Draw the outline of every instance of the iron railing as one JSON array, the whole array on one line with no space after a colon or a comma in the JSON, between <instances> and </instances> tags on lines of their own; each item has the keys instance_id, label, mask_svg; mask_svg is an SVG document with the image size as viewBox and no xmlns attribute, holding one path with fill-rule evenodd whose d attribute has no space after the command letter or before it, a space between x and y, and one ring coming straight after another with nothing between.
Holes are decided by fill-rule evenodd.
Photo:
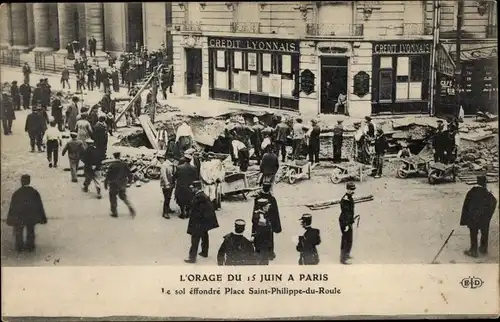
<instances>
[{"instance_id":1,"label":"iron railing","mask_svg":"<svg viewBox=\"0 0 500 322\"><path fill-rule=\"evenodd\" d=\"M363 24L328 24L320 23L322 24L312 23L308 23L306 26L306 34L312 36L363 36L363 30L364 32Z\"/></svg>"},{"instance_id":2,"label":"iron railing","mask_svg":"<svg viewBox=\"0 0 500 322\"><path fill-rule=\"evenodd\" d=\"M182 31L201 32L202 28L202 26L201 22L184 22L182 25Z\"/></svg>"},{"instance_id":3,"label":"iron railing","mask_svg":"<svg viewBox=\"0 0 500 322\"><path fill-rule=\"evenodd\" d=\"M5 49L1 49L0 52L0 64L5 65L12 67L20 67L21 65L21 61L20 57L21 53L20 51Z\"/></svg>"},{"instance_id":4,"label":"iron railing","mask_svg":"<svg viewBox=\"0 0 500 322\"><path fill-rule=\"evenodd\" d=\"M35 69L45 71L56 72L57 70L56 59L54 55L52 53L36 52L35 55Z\"/></svg>"},{"instance_id":5,"label":"iron railing","mask_svg":"<svg viewBox=\"0 0 500 322\"><path fill-rule=\"evenodd\" d=\"M416 23L403 23L403 35L432 35L432 26L428 24Z\"/></svg>"},{"instance_id":6,"label":"iron railing","mask_svg":"<svg viewBox=\"0 0 500 322\"><path fill-rule=\"evenodd\" d=\"M486 28L486 37L489 38L497 38L497 25L488 25L484 28Z\"/></svg>"},{"instance_id":7,"label":"iron railing","mask_svg":"<svg viewBox=\"0 0 500 322\"><path fill-rule=\"evenodd\" d=\"M230 29L232 33L260 33L260 23L258 22L231 22Z\"/></svg>"}]
</instances>

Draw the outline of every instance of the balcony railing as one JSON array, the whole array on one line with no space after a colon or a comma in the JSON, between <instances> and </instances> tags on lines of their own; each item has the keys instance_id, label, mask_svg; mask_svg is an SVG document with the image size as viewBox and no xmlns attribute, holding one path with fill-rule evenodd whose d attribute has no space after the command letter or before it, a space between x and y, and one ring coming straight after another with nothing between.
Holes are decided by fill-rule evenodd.
<instances>
[{"instance_id":1,"label":"balcony railing","mask_svg":"<svg viewBox=\"0 0 500 322\"><path fill-rule=\"evenodd\" d=\"M410 23L404 23L403 26L403 35L432 35L432 26L428 24Z\"/></svg>"},{"instance_id":2,"label":"balcony railing","mask_svg":"<svg viewBox=\"0 0 500 322\"><path fill-rule=\"evenodd\" d=\"M234 33L260 33L260 23L258 22L231 22L231 32Z\"/></svg>"},{"instance_id":3,"label":"balcony railing","mask_svg":"<svg viewBox=\"0 0 500 322\"><path fill-rule=\"evenodd\" d=\"M497 25L490 25L486 26L486 37L489 38L497 38Z\"/></svg>"},{"instance_id":4,"label":"balcony railing","mask_svg":"<svg viewBox=\"0 0 500 322\"><path fill-rule=\"evenodd\" d=\"M201 32L202 28L201 26L201 22L184 22L182 25L182 31L200 32Z\"/></svg>"},{"instance_id":5,"label":"balcony railing","mask_svg":"<svg viewBox=\"0 0 500 322\"><path fill-rule=\"evenodd\" d=\"M308 23L306 26L306 34L312 36L363 36L363 24L324 24Z\"/></svg>"}]
</instances>

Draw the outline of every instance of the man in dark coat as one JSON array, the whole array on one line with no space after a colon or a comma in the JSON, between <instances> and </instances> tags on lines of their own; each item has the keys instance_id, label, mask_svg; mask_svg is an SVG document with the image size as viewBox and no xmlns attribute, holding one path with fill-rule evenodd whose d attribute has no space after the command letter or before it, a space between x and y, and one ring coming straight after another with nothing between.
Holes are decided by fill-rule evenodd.
<instances>
[{"instance_id":1,"label":"man in dark coat","mask_svg":"<svg viewBox=\"0 0 500 322\"><path fill-rule=\"evenodd\" d=\"M318 125L316 120L311 120L312 130L310 131L309 138L308 147L309 145L309 162L311 162L311 164L315 163L319 163L320 140L321 129Z\"/></svg>"},{"instance_id":2,"label":"man in dark coat","mask_svg":"<svg viewBox=\"0 0 500 322\"><path fill-rule=\"evenodd\" d=\"M56 98L52 101L51 106L51 114L58 127L59 131L63 132L64 128L63 115L62 111L63 107L60 99L63 95L61 91L56 94Z\"/></svg>"},{"instance_id":3,"label":"man in dark coat","mask_svg":"<svg viewBox=\"0 0 500 322\"><path fill-rule=\"evenodd\" d=\"M265 184L255 198L252 219L252 238L254 243L257 256L257 263L260 265L268 265L270 260L273 260L276 256L274 249L274 234L281 233L282 229L277 201L274 196L270 193L270 185Z\"/></svg>"},{"instance_id":4,"label":"man in dark coat","mask_svg":"<svg viewBox=\"0 0 500 322\"><path fill-rule=\"evenodd\" d=\"M111 93L106 92L103 97L100 103L102 112L107 114L107 113L111 112L111 104L112 100L110 94Z\"/></svg>"},{"instance_id":5,"label":"man in dark coat","mask_svg":"<svg viewBox=\"0 0 500 322\"><path fill-rule=\"evenodd\" d=\"M106 157L108 138L108 132L106 122L107 117L103 115L99 116L98 121L93 128L93 140L94 138L96 148L101 159L102 162Z\"/></svg>"},{"instance_id":6,"label":"man in dark coat","mask_svg":"<svg viewBox=\"0 0 500 322\"><path fill-rule=\"evenodd\" d=\"M84 172L85 178L82 188L83 192L88 192L88 188L91 182L93 182L95 186L98 199L101 199L101 189L99 180L97 178L97 172L100 168L101 163L102 161L99 152L94 144L94 140L88 138L85 142L87 147L83 153Z\"/></svg>"},{"instance_id":7,"label":"man in dark coat","mask_svg":"<svg viewBox=\"0 0 500 322\"><path fill-rule=\"evenodd\" d=\"M263 139L262 131L265 127L260 123L258 118L254 116L253 122L254 120L254 123L252 127L253 132L252 133L252 145L254 146L254 150L255 150L254 154L257 159L257 164L260 164L261 160L262 153L262 149L261 147Z\"/></svg>"},{"instance_id":8,"label":"man in dark coat","mask_svg":"<svg viewBox=\"0 0 500 322\"><path fill-rule=\"evenodd\" d=\"M103 68L101 76L104 89L104 91L105 93L110 92L110 73L105 69L107 68Z\"/></svg>"},{"instance_id":9,"label":"man in dark coat","mask_svg":"<svg viewBox=\"0 0 500 322\"><path fill-rule=\"evenodd\" d=\"M94 105L91 109L88 116L88 120L92 128L92 130L97 123L99 118L98 110L99 108L99 105Z\"/></svg>"},{"instance_id":10,"label":"man in dark coat","mask_svg":"<svg viewBox=\"0 0 500 322\"><path fill-rule=\"evenodd\" d=\"M203 257L208 257L209 245L209 237L208 232L211 230L219 227L214 207L208 196L202 191L201 182L199 181L193 181L190 186L192 190L193 197L190 209L190 213L187 232L191 237L191 246L189 252L189 258L184 261L187 263L195 263L199 245L201 239L201 252L198 254Z\"/></svg>"},{"instance_id":11,"label":"man in dark coat","mask_svg":"<svg viewBox=\"0 0 500 322\"><path fill-rule=\"evenodd\" d=\"M30 108L31 96L32 91L31 86L27 83L23 83L20 87L19 89L22 100L22 103L23 107L25 110Z\"/></svg>"},{"instance_id":12,"label":"man in dark coat","mask_svg":"<svg viewBox=\"0 0 500 322\"><path fill-rule=\"evenodd\" d=\"M2 101L0 102L1 106L1 112L2 124L3 130L5 135L9 135L12 134L12 124L14 119L15 121L15 113L12 101L9 97L7 93L2 93Z\"/></svg>"},{"instance_id":13,"label":"man in dark coat","mask_svg":"<svg viewBox=\"0 0 500 322\"><path fill-rule=\"evenodd\" d=\"M444 128L443 121L438 119L437 123L438 123L436 132L435 132L432 140L432 144L434 152L434 161L437 162L446 163L445 150L446 133L444 132Z\"/></svg>"},{"instance_id":14,"label":"man in dark coat","mask_svg":"<svg viewBox=\"0 0 500 322\"><path fill-rule=\"evenodd\" d=\"M41 99L40 103L42 107L42 109L46 112L48 106L50 106L51 91L51 87L49 83L47 78L45 78L42 83L41 90Z\"/></svg>"},{"instance_id":15,"label":"man in dark coat","mask_svg":"<svg viewBox=\"0 0 500 322\"><path fill-rule=\"evenodd\" d=\"M33 108L38 106L38 104L41 104L42 90L42 85L41 83L37 83L36 87L33 91L32 99L31 103L32 107Z\"/></svg>"},{"instance_id":16,"label":"man in dark coat","mask_svg":"<svg viewBox=\"0 0 500 322\"><path fill-rule=\"evenodd\" d=\"M219 249L217 256L217 261L219 266L228 266L251 265L255 265L255 250L251 241L246 238L243 234L245 230L245 221L241 219L235 220L235 231L224 236L224 239Z\"/></svg>"},{"instance_id":17,"label":"man in dark coat","mask_svg":"<svg viewBox=\"0 0 500 322\"><path fill-rule=\"evenodd\" d=\"M132 174L127 163L121 160L121 152L114 152L113 155L115 159L109 165L104 182L104 188L109 190L109 198L111 209L111 217L118 218L117 209L117 196L125 203L129 210L132 218L135 218L136 212L128 198L126 193L127 185L132 180Z\"/></svg>"},{"instance_id":18,"label":"man in dark coat","mask_svg":"<svg viewBox=\"0 0 500 322\"><path fill-rule=\"evenodd\" d=\"M30 186L30 175L22 175L21 180L22 187L15 191L12 197L7 218L7 225L14 227L15 241L15 246L17 251L20 252L24 250L31 251L35 251L35 224L46 224L47 220L41 197L37 190L36 190ZM24 241L24 229L26 227L27 233L26 244Z\"/></svg>"},{"instance_id":19,"label":"man in dark coat","mask_svg":"<svg viewBox=\"0 0 500 322\"><path fill-rule=\"evenodd\" d=\"M102 71L100 67L97 67L96 71L95 72L95 81L97 89L101 89L100 88L102 81Z\"/></svg>"},{"instance_id":20,"label":"man in dark coat","mask_svg":"<svg viewBox=\"0 0 500 322\"><path fill-rule=\"evenodd\" d=\"M262 185L266 184L271 186L270 189L271 192L275 181L275 177L277 172L279 168L279 161L278 157L274 152L270 144L266 146L264 148L265 153L262 158L260 165L260 172L262 176L260 182L261 186Z\"/></svg>"},{"instance_id":21,"label":"man in dark coat","mask_svg":"<svg viewBox=\"0 0 500 322\"><path fill-rule=\"evenodd\" d=\"M96 56L97 41L93 35L88 41L90 56L92 57Z\"/></svg>"},{"instance_id":22,"label":"man in dark coat","mask_svg":"<svg viewBox=\"0 0 500 322\"><path fill-rule=\"evenodd\" d=\"M337 120L337 126L336 124L333 130L333 162L336 163L340 163L342 158L341 153L342 153L343 135L344 129L342 124L343 120Z\"/></svg>"},{"instance_id":23,"label":"man in dark coat","mask_svg":"<svg viewBox=\"0 0 500 322\"><path fill-rule=\"evenodd\" d=\"M193 198L193 194L190 186L193 182L198 180L198 171L196 167L190 164L192 156L188 154L184 154L184 160L185 162L179 165L176 170L174 174L175 186L175 199L181 210L179 218L184 219L189 218L189 207L191 203Z\"/></svg>"},{"instance_id":24,"label":"man in dark coat","mask_svg":"<svg viewBox=\"0 0 500 322\"><path fill-rule=\"evenodd\" d=\"M279 123L276 127L275 132L276 136L275 141L278 157L281 155L282 162L286 162L286 145L288 138L288 137L291 133L291 129L285 121L279 117L280 122Z\"/></svg>"},{"instance_id":25,"label":"man in dark coat","mask_svg":"<svg viewBox=\"0 0 500 322\"><path fill-rule=\"evenodd\" d=\"M36 144L39 152L43 152L42 145L42 139L46 129L47 129L46 122L45 118L43 116L41 111L38 107L34 107L31 113L26 118L25 130L28 134L30 139L31 152L35 152L35 144Z\"/></svg>"},{"instance_id":26,"label":"man in dark coat","mask_svg":"<svg viewBox=\"0 0 500 322\"><path fill-rule=\"evenodd\" d=\"M303 214L300 220L302 226L305 230L303 235L298 237L298 243L296 249L300 254L299 261L299 265L317 265L320 261L316 246L318 246L321 242L320 234L320 230L311 227L312 221L312 216L309 214Z\"/></svg>"},{"instance_id":27,"label":"man in dark coat","mask_svg":"<svg viewBox=\"0 0 500 322\"><path fill-rule=\"evenodd\" d=\"M353 226L355 218L354 213L354 201L352 196L356 188L354 183L348 182L346 185L346 194L342 198L340 204L341 209L341 213L339 217L339 224L341 231L342 236L341 241L341 247L340 262L345 265L350 264L346 261L351 258L350 253L352 248L353 240Z\"/></svg>"},{"instance_id":28,"label":"man in dark coat","mask_svg":"<svg viewBox=\"0 0 500 322\"><path fill-rule=\"evenodd\" d=\"M386 151L388 147L388 144L384 132L383 134L383 129L379 128L375 131L377 132L375 139L375 150L374 169L375 167L374 176L375 178L379 178L382 176L383 166L383 159Z\"/></svg>"},{"instance_id":29,"label":"man in dark coat","mask_svg":"<svg viewBox=\"0 0 500 322\"><path fill-rule=\"evenodd\" d=\"M119 74L117 69L115 68L113 68L111 73L110 76L112 80L112 83L114 92L119 92L120 88L119 79Z\"/></svg>"},{"instance_id":30,"label":"man in dark coat","mask_svg":"<svg viewBox=\"0 0 500 322\"><path fill-rule=\"evenodd\" d=\"M463 205L460 223L461 226L467 226L470 231L470 249L464 252L467 256L476 257L478 256L478 232L481 232L479 251L482 254L487 254L488 246L489 225L497 204L497 201L493 194L486 189L487 181L486 176L477 176L477 186L473 187L467 194Z\"/></svg>"},{"instance_id":31,"label":"man in dark coat","mask_svg":"<svg viewBox=\"0 0 500 322\"><path fill-rule=\"evenodd\" d=\"M90 66L87 71L87 88L92 91L94 90L95 76L95 70Z\"/></svg>"},{"instance_id":32,"label":"man in dark coat","mask_svg":"<svg viewBox=\"0 0 500 322\"><path fill-rule=\"evenodd\" d=\"M169 85L169 77L168 73L164 70L163 69L161 76L161 90L163 97L164 100L168 99L167 98L167 89Z\"/></svg>"},{"instance_id":33,"label":"man in dark coat","mask_svg":"<svg viewBox=\"0 0 500 322\"><path fill-rule=\"evenodd\" d=\"M13 107L16 110L20 110L21 105L20 102L21 97L20 96L20 92L19 88L17 84L17 81L13 81L11 85L11 96Z\"/></svg>"},{"instance_id":34,"label":"man in dark coat","mask_svg":"<svg viewBox=\"0 0 500 322\"><path fill-rule=\"evenodd\" d=\"M28 84L29 86L30 80L30 76L31 72L32 72L30 67L28 63L26 62L25 62L22 69L24 77L24 83Z\"/></svg>"}]
</instances>

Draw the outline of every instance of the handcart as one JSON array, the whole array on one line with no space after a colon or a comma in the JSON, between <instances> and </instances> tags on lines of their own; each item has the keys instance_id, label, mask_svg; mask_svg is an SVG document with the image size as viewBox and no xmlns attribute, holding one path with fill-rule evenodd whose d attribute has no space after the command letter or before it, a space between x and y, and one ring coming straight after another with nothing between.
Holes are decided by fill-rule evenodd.
<instances>
[{"instance_id":1,"label":"handcart","mask_svg":"<svg viewBox=\"0 0 500 322\"><path fill-rule=\"evenodd\" d=\"M456 182L456 177L458 173L458 167L454 163L450 164L445 164L438 162L429 163L429 167L428 180L429 184L435 184L440 182L449 181Z\"/></svg>"},{"instance_id":2,"label":"handcart","mask_svg":"<svg viewBox=\"0 0 500 322\"><path fill-rule=\"evenodd\" d=\"M374 168L372 166L363 164L358 162L344 162L346 163L335 164L333 171L330 177L331 183L338 184L346 180L353 180L362 181L364 177L365 177L373 173Z\"/></svg>"},{"instance_id":3,"label":"handcart","mask_svg":"<svg viewBox=\"0 0 500 322\"><path fill-rule=\"evenodd\" d=\"M255 188L250 187L246 172L236 172L234 173L230 173L225 175L224 181L222 183L222 197L240 195L246 200L247 198L247 194L259 188Z\"/></svg>"},{"instance_id":4,"label":"handcart","mask_svg":"<svg viewBox=\"0 0 500 322\"><path fill-rule=\"evenodd\" d=\"M402 178L406 178L411 175L423 175L427 176L429 169L429 164L430 160L427 160L418 155L414 155L416 156L411 156L407 158L402 158L401 161L403 163L397 171L397 177Z\"/></svg>"},{"instance_id":5,"label":"handcart","mask_svg":"<svg viewBox=\"0 0 500 322\"><path fill-rule=\"evenodd\" d=\"M296 160L287 163L283 165L283 171L284 172L289 184L294 184L298 180L308 178L306 179L311 179L311 169L312 167L309 161L300 160Z\"/></svg>"}]
</instances>

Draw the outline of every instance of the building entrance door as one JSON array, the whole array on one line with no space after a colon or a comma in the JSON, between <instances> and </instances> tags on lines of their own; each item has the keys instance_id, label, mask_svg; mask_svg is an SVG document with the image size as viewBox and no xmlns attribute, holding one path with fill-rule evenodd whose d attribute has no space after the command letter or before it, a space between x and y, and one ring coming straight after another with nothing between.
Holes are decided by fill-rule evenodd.
<instances>
[{"instance_id":1,"label":"building entrance door","mask_svg":"<svg viewBox=\"0 0 500 322\"><path fill-rule=\"evenodd\" d=\"M186 91L187 95L189 95L197 92L197 85L201 86L203 81L202 74L202 50L195 48L186 48Z\"/></svg>"},{"instance_id":2,"label":"building entrance door","mask_svg":"<svg viewBox=\"0 0 500 322\"><path fill-rule=\"evenodd\" d=\"M140 50L141 46L143 46L143 18L142 3L138 2L131 2L127 4L128 16L128 21L127 40L128 44L127 49L128 51L133 52Z\"/></svg>"},{"instance_id":3,"label":"building entrance door","mask_svg":"<svg viewBox=\"0 0 500 322\"><path fill-rule=\"evenodd\" d=\"M321 113L326 114L330 114L334 113L334 108L340 94L347 95L347 82L348 60L346 57L321 57ZM340 107L337 113L345 113L345 107Z\"/></svg>"}]
</instances>

